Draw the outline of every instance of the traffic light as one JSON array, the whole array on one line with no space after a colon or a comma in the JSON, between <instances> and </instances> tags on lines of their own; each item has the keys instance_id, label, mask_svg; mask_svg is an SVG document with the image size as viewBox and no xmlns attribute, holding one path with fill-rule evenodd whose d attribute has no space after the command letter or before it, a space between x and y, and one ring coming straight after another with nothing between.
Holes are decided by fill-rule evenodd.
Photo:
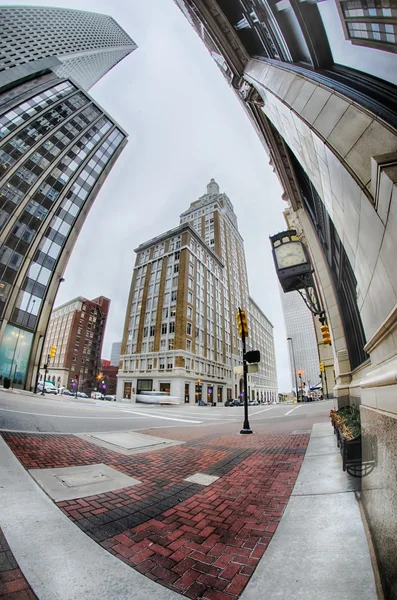
<instances>
[{"instance_id":1,"label":"traffic light","mask_svg":"<svg viewBox=\"0 0 397 600\"><path fill-rule=\"evenodd\" d=\"M236 315L239 337L248 337L248 326L246 314L246 311L242 310L238 310L236 314Z\"/></svg>"},{"instance_id":2,"label":"traffic light","mask_svg":"<svg viewBox=\"0 0 397 600\"><path fill-rule=\"evenodd\" d=\"M320 327L322 335L324 345L325 344L331 345L331 339L329 329L327 324L325 324Z\"/></svg>"},{"instance_id":3,"label":"traffic light","mask_svg":"<svg viewBox=\"0 0 397 600\"><path fill-rule=\"evenodd\" d=\"M50 348L49 353L49 357L51 358L55 358L56 354L56 346L54 345L53 344Z\"/></svg>"},{"instance_id":4,"label":"traffic light","mask_svg":"<svg viewBox=\"0 0 397 600\"><path fill-rule=\"evenodd\" d=\"M320 362L320 371L322 374L325 370L324 362Z\"/></svg>"},{"instance_id":5,"label":"traffic light","mask_svg":"<svg viewBox=\"0 0 397 600\"><path fill-rule=\"evenodd\" d=\"M197 391L200 393L202 390L201 380L199 378L197 381Z\"/></svg>"},{"instance_id":6,"label":"traffic light","mask_svg":"<svg viewBox=\"0 0 397 600\"><path fill-rule=\"evenodd\" d=\"M298 376L301 380L302 376L302 370L299 369L298 372Z\"/></svg>"}]
</instances>

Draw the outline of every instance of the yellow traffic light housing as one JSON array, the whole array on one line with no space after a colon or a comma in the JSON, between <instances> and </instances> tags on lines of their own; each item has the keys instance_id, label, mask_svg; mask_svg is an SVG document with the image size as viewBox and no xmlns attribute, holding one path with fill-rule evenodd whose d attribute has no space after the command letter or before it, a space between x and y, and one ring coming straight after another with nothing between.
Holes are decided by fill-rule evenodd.
<instances>
[{"instance_id":1,"label":"yellow traffic light housing","mask_svg":"<svg viewBox=\"0 0 397 600\"><path fill-rule=\"evenodd\" d=\"M325 344L331 345L331 339L328 325L326 324L320 327L322 335L324 345Z\"/></svg>"},{"instance_id":2,"label":"yellow traffic light housing","mask_svg":"<svg viewBox=\"0 0 397 600\"><path fill-rule=\"evenodd\" d=\"M56 346L54 345L53 344L50 348L49 353L49 357L51 358L55 358L56 354Z\"/></svg>"},{"instance_id":3,"label":"yellow traffic light housing","mask_svg":"<svg viewBox=\"0 0 397 600\"><path fill-rule=\"evenodd\" d=\"M325 371L325 367L324 362L320 362L320 371L321 373Z\"/></svg>"},{"instance_id":4,"label":"yellow traffic light housing","mask_svg":"<svg viewBox=\"0 0 397 600\"><path fill-rule=\"evenodd\" d=\"M236 315L238 330L239 337L248 337L248 324L247 320L246 311L242 310L238 310L236 314Z\"/></svg>"}]
</instances>

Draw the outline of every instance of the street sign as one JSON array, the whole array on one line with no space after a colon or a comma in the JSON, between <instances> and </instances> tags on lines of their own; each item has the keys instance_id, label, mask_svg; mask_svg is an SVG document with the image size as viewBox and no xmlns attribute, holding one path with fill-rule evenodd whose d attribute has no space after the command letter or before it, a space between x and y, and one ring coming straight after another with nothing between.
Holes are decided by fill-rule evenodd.
<instances>
[{"instance_id":1,"label":"street sign","mask_svg":"<svg viewBox=\"0 0 397 600\"><path fill-rule=\"evenodd\" d=\"M245 358L248 364L249 363L259 363L260 361L260 351L256 350L254 350L246 352Z\"/></svg>"},{"instance_id":2,"label":"street sign","mask_svg":"<svg viewBox=\"0 0 397 600\"><path fill-rule=\"evenodd\" d=\"M258 364L249 364L247 367L247 372L250 373L257 373L259 369ZM233 372L238 375L243 375L243 366L237 366L233 368Z\"/></svg>"}]
</instances>

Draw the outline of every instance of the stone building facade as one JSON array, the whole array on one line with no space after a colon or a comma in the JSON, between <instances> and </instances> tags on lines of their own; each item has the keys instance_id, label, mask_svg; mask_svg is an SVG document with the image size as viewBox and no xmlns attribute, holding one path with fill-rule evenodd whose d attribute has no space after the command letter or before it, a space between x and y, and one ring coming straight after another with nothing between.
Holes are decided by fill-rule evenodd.
<instances>
[{"instance_id":1,"label":"stone building facade","mask_svg":"<svg viewBox=\"0 0 397 600\"><path fill-rule=\"evenodd\" d=\"M139 246L132 281L121 351L118 392L118 397L131 397L143 390L165 391L192 404L196 402L220 403L238 396L242 390L242 378L232 370L241 364L241 342L238 337L235 313L238 307L246 308L250 322L250 304L243 241L239 233L233 207L226 194L220 193L218 184L212 179L207 188L207 192L182 213L180 226ZM269 399L277 399L277 389L272 327L258 307L252 304L256 308L253 317L256 340L264 338L263 367L257 379L250 382L249 394Z\"/></svg>"},{"instance_id":2,"label":"stone building facade","mask_svg":"<svg viewBox=\"0 0 397 600\"><path fill-rule=\"evenodd\" d=\"M362 478L362 497L379 562L386 598L396 598L397 523L395 515L397 444L397 272L395 265L397 242L397 137L396 7L387 1L372 5L364 2L326 0L322 2L265 2L258 0L178 0L201 24L216 43L233 74L231 85L240 98L258 133L283 188L290 221L309 251L320 296L331 332L332 346L319 345L319 357L335 374L334 392L339 405L354 404L361 408L363 455L369 464L367 476Z\"/></svg>"}]
</instances>

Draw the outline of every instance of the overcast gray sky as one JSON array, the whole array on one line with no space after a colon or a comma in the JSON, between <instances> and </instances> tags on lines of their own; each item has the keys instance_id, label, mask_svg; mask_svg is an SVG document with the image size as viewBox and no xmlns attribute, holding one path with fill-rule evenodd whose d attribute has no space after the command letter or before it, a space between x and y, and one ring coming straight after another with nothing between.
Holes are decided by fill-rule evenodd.
<instances>
[{"instance_id":1,"label":"overcast gray sky","mask_svg":"<svg viewBox=\"0 0 397 600\"><path fill-rule=\"evenodd\" d=\"M91 94L120 124L129 134L129 142L101 190L87 219L70 260L56 303L60 304L78 295L93 298L101 294L111 298L111 311L107 326L103 358L109 358L111 343L121 339L127 300L135 258L134 249L141 243L179 224L179 214L204 192L209 181L213 176L232 201L245 244L250 293L274 325L279 391L291 390L286 337L278 285L268 236L286 228L282 213L286 205L281 199L281 188L268 163L268 158L246 114L212 58L173 0L68 0L34 1L24 0L23 4L58 6L99 12L112 15L138 45L137 49L120 63L91 90Z\"/></svg>"}]
</instances>

